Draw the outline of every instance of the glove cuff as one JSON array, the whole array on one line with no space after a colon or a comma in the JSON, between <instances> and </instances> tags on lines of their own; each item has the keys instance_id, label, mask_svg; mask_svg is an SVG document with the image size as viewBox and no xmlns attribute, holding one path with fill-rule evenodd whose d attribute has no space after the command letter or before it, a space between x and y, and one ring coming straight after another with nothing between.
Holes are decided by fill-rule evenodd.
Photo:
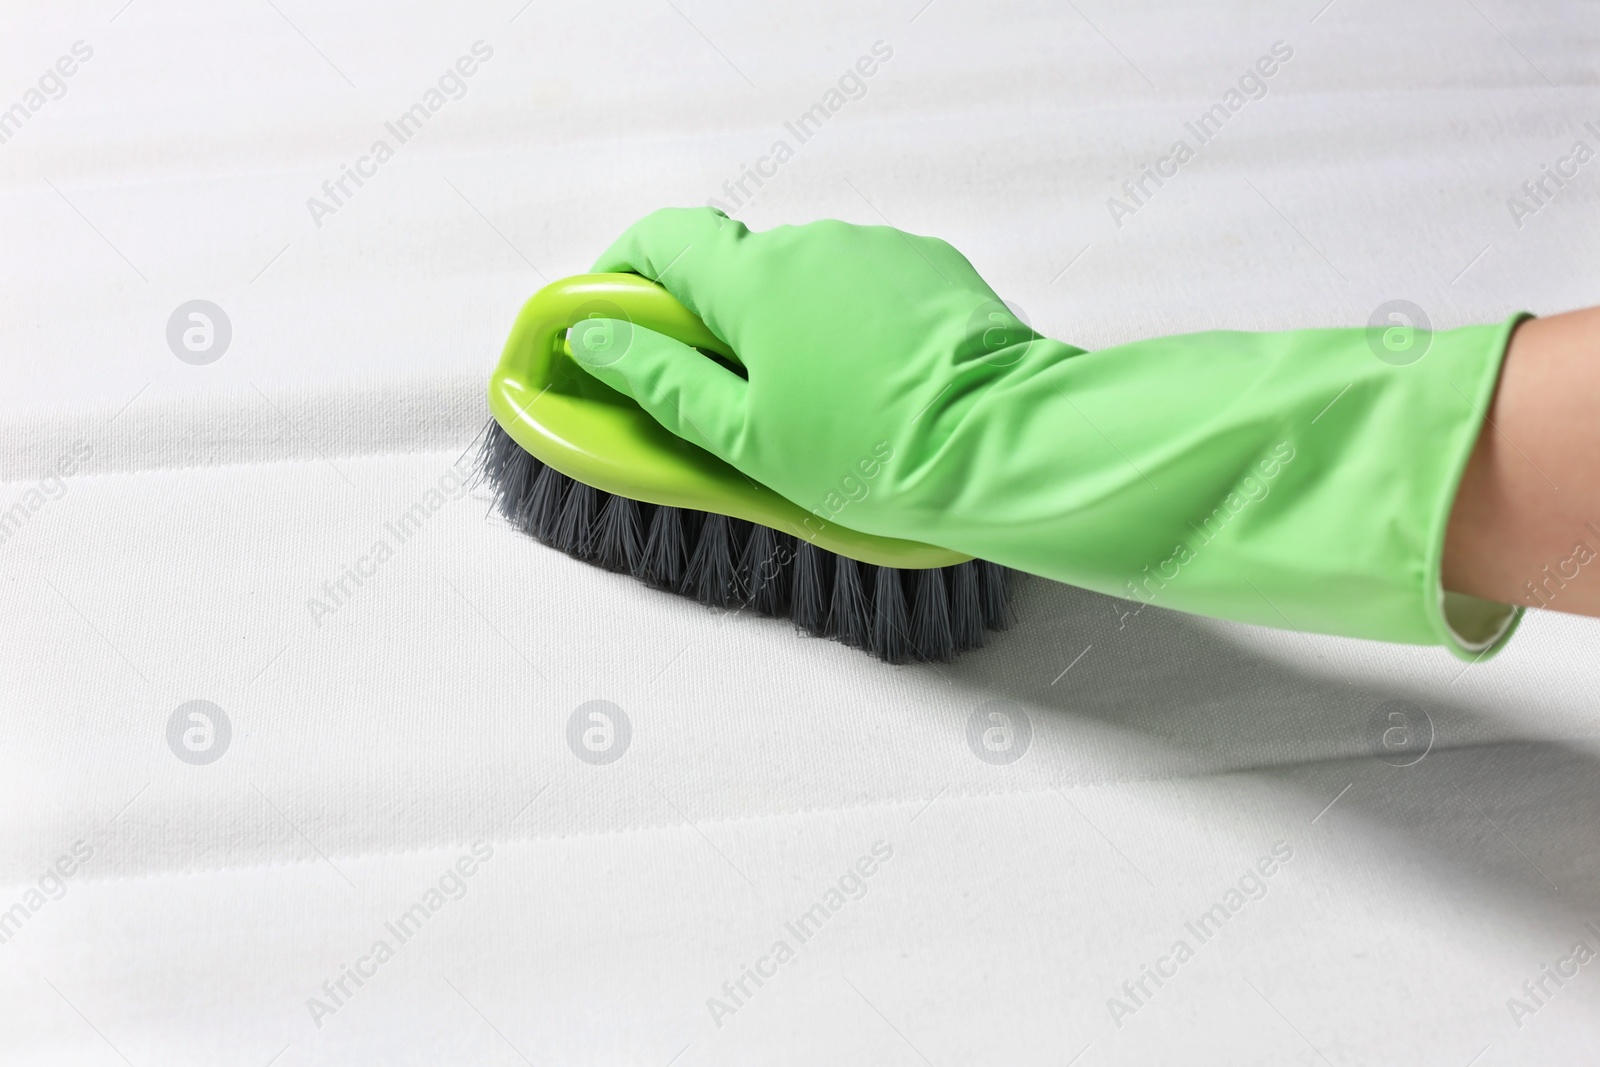
<instances>
[{"instance_id":1,"label":"glove cuff","mask_svg":"<svg viewBox=\"0 0 1600 1067\"><path fill-rule=\"evenodd\" d=\"M1533 316L1519 311L1497 327L1467 328L1482 335L1483 348L1476 369L1469 364L1463 369L1474 370L1476 379L1458 382L1458 388L1470 403L1475 416L1464 424L1446 452L1451 464L1445 469L1441 496L1434 502L1425 571L1425 610L1435 638L1459 658L1475 662L1492 657L1508 642L1526 612L1522 606L1500 603L1445 590L1442 585L1443 548L1449 520L1464 472L1480 436L1484 432L1511 334L1520 323Z\"/></svg>"}]
</instances>

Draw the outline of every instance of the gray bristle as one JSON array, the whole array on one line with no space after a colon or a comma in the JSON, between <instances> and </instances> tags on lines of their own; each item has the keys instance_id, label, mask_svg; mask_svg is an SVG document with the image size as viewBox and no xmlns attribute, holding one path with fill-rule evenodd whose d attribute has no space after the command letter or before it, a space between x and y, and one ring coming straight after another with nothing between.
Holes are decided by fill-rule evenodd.
<instances>
[{"instance_id":1,"label":"gray bristle","mask_svg":"<svg viewBox=\"0 0 1600 1067\"><path fill-rule=\"evenodd\" d=\"M829 555L804 538L797 541L792 586L792 615L798 627L815 636L825 636L828 632L828 607L831 596L831 569L828 565Z\"/></svg>"},{"instance_id":2,"label":"gray bristle","mask_svg":"<svg viewBox=\"0 0 1600 1067\"><path fill-rule=\"evenodd\" d=\"M590 560L593 554L595 518L603 502L602 497L608 496L588 485L569 479L571 483L556 521L551 543L556 548L579 559Z\"/></svg>"},{"instance_id":3,"label":"gray bristle","mask_svg":"<svg viewBox=\"0 0 1600 1067\"><path fill-rule=\"evenodd\" d=\"M738 604L742 601L736 577L736 532L730 519L722 514L706 514L698 537L679 586L679 592L709 606L726 607Z\"/></svg>"},{"instance_id":4,"label":"gray bristle","mask_svg":"<svg viewBox=\"0 0 1600 1067\"><path fill-rule=\"evenodd\" d=\"M729 542L734 561L734 581L741 604L747 603L749 590L740 570L740 565L757 524L745 520L729 517Z\"/></svg>"},{"instance_id":5,"label":"gray bristle","mask_svg":"<svg viewBox=\"0 0 1600 1067\"><path fill-rule=\"evenodd\" d=\"M479 474L475 482L488 481L495 489L495 506L504 519L519 526L523 525L519 511L531 496L534 482L541 472L548 469L533 456L515 444L512 439L502 431L497 435L487 433L479 457ZM498 424L491 424L498 431Z\"/></svg>"},{"instance_id":6,"label":"gray bristle","mask_svg":"<svg viewBox=\"0 0 1600 1067\"><path fill-rule=\"evenodd\" d=\"M791 573L795 554L794 537L758 524L751 524L750 534L739 562L738 577L749 607L759 613L774 616L788 615L793 578Z\"/></svg>"},{"instance_id":7,"label":"gray bristle","mask_svg":"<svg viewBox=\"0 0 1600 1067\"><path fill-rule=\"evenodd\" d=\"M569 478L525 451L496 423L490 421L479 447L475 482L491 485L496 511L517 529L574 557L718 607L747 607L764 614L790 617L800 630L868 650L892 664L916 660L946 661L961 652L983 646L985 629L1004 629L1012 622L1009 569L977 559L941 569L910 571L868 565L822 550L810 541L725 515L648 504L604 492Z\"/></svg>"},{"instance_id":8,"label":"gray bristle","mask_svg":"<svg viewBox=\"0 0 1600 1067\"><path fill-rule=\"evenodd\" d=\"M602 508L594 529L593 562L611 571L633 573L643 552L643 535L641 521L642 504L630 498L612 495Z\"/></svg>"},{"instance_id":9,"label":"gray bristle","mask_svg":"<svg viewBox=\"0 0 1600 1067\"><path fill-rule=\"evenodd\" d=\"M946 568L911 571L910 578L913 587L910 626L910 641L918 657L925 660L940 662L950 661L956 651L945 572Z\"/></svg>"},{"instance_id":10,"label":"gray bristle","mask_svg":"<svg viewBox=\"0 0 1600 1067\"><path fill-rule=\"evenodd\" d=\"M1010 571L1005 567L986 561L975 561L978 570L981 611L984 626L989 629L1004 630L1009 627L1011 620L1010 589Z\"/></svg>"},{"instance_id":11,"label":"gray bristle","mask_svg":"<svg viewBox=\"0 0 1600 1067\"><path fill-rule=\"evenodd\" d=\"M985 633L980 597L976 561L968 561L943 569L949 578L949 614L954 651L958 653L983 646Z\"/></svg>"},{"instance_id":12,"label":"gray bristle","mask_svg":"<svg viewBox=\"0 0 1600 1067\"><path fill-rule=\"evenodd\" d=\"M489 483L494 495L494 506L504 519L526 532L527 528L521 513L527 507L537 475L548 468L518 445L499 425L491 420L482 434L472 486Z\"/></svg>"},{"instance_id":13,"label":"gray bristle","mask_svg":"<svg viewBox=\"0 0 1600 1067\"><path fill-rule=\"evenodd\" d=\"M677 589L686 561L683 522L684 513L680 508L658 507L652 520L643 553L633 573L635 577L662 588Z\"/></svg>"},{"instance_id":14,"label":"gray bristle","mask_svg":"<svg viewBox=\"0 0 1600 1067\"><path fill-rule=\"evenodd\" d=\"M874 581L871 648L878 657L890 663L903 663L909 659L912 651L908 635L909 621L900 570L878 565Z\"/></svg>"},{"instance_id":15,"label":"gray bristle","mask_svg":"<svg viewBox=\"0 0 1600 1067\"><path fill-rule=\"evenodd\" d=\"M850 647L869 648L871 643L870 606L863 587L859 563L847 557L835 555L834 580L826 633Z\"/></svg>"},{"instance_id":16,"label":"gray bristle","mask_svg":"<svg viewBox=\"0 0 1600 1067\"><path fill-rule=\"evenodd\" d=\"M526 496L517 509L513 522L536 539L547 544L554 544L558 520L568 491L575 483L554 469L546 466L538 472Z\"/></svg>"}]
</instances>

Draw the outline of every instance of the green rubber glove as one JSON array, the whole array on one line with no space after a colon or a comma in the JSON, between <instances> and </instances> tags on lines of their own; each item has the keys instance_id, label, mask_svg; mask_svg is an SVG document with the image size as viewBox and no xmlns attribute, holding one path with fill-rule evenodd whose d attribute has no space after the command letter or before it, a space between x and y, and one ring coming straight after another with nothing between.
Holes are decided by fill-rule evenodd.
<instances>
[{"instance_id":1,"label":"green rubber glove","mask_svg":"<svg viewBox=\"0 0 1600 1067\"><path fill-rule=\"evenodd\" d=\"M1037 335L1014 316L959 252L938 239L833 221L755 232L709 208L659 210L632 227L595 263L595 271L632 271L660 282L739 354L747 379L673 339L636 329L626 354L581 361L593 375L635 399L663 425L822 518L857 530L931 543L1092 590L1173 609L1269 626L1419 644L1444 644L1463 657L1482 658L1509 637L1521 610L1442 591L1442 543L1456 488L1486 413L1514 322L1424 334L1356 328L1254 333L1220 331L1134 342L1091 352Z\"/></svg>"}]
</instances>

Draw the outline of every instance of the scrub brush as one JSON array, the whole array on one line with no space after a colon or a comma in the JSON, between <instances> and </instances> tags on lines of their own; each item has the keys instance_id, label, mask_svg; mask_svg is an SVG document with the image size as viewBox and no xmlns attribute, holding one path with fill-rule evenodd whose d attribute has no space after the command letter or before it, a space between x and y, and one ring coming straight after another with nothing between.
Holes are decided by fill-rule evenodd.
<instances>
[{"instance_id":1,"label":"scrub brush","mask_svg":"<svg viewBox=\"0 0 1600 1067\"><path fill-rule=\"evenodd\" d=\"M497 510L512 526L571 556L713 606L791 618L800 630L868 651L887 662L944 661L983 644L986 630L1007 628L1011 613L1009 569L931 545L860 533L821 519L745 476L715 456L666 430L634 402L584 371L573 359L566 330L588 318L619 320L666 334L737 367L737 356L659 284L630 274L593 274L556 281L531 297L520 313L488 389L492 419L483 433L477 464L479 481L491 486Z\"/></svg>"}]
</instances>

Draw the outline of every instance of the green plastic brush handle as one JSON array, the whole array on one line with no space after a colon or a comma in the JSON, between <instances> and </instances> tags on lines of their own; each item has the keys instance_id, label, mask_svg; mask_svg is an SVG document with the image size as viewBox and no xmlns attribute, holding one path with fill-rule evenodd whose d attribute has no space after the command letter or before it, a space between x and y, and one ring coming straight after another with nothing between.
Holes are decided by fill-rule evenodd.
<instances>
[{"instance_id":1,"label":"green plastic brush handle","mask_svg":"<svg viewBox=\"0 0 1600 1067\"><path fill-rule=\"evenodd\" d=\"M574 361L567 332L591 320L606 335L583 346L609 363L626 356L633 326L663 334L737 364L737 355L661 285L634 274L588 274L555 281L535 293L522 307L489 384L488 399L494 419L522 448L561 473L600 490L654 504L724 514L803 537L821 549L867 563L904 569L936 568L963 562L973 557L919 542L862 533L824 520L753 480L707 451L665 429L630 398L599 381Z\"/></svg>"}]
</instances>

